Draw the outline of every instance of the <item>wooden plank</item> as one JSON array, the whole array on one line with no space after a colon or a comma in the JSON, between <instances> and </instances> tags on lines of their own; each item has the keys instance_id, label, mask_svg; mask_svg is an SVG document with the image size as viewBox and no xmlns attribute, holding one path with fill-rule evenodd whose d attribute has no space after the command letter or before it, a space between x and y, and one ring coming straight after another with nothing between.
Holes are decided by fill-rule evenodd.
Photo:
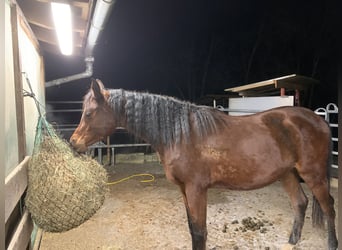
<instances>
[{"instance_id":1,"label":"wooden plank","mask_svg":"<svg viewBox=\"0 0 342 250\"><path fill-rule=\"evenodd\" d=\"M5 122L5 107L6 107L5 103L6 89L9 83L6 79L5 70L8 70L7 65L7 59L5 49L8 46L5 46L6 41L5 37L8 35L7 30L8 17L5 14L8 7L8 3L3 1L0 5L0 14L1 18L0 25L0 34L2 34L0 41L0 66L1 64L0 71L0 121L1 119L0 128L0 136L1 140L0 147L0 169L0 177L1 181L0 188L0 220L1 224L0 229L0 250L4 246L5 238L5 228L2 224L4 220L4 201L3 203L4 195L3 181L5 178L6 166L6 161L4 155L6 144L4 140L7 134L5 127L6 127Z\"/></svg>"},{"instance_id":2,"label":"wooden plank","mask_svg":"<svg viewBox=\"0 0 342 250\"><path fill-rule=\"evenodd\" d=\"M19 161L23 160L26 154L26 145L25 128L24 105L23 96L22 77L20 60L19 45L18 28L17 5L12 3L11 8L11 20L13 52L13 64L14 76L15 94L16 112L17 124L18 146L18 157Z\"/></svg>"},{"instance_id":3,"label":"wooden plank","mask_svg":"<svg viewBox=\"0 0 342 250\"><path fill-rule=\"evenodd\" d=\"M35 47L39 54L40 54L39 43L31 28L31 27L27 21L27 20L23 12L19 6L17 4L17 11L18 19L20 26L26 34L29 39L30 39L34 47Z\"/></svg>"},{"instance_id":4,"label":"wooden plank","mask_svg":"<svg viewBox=\"0 0 342 250\"><path fill-rule=\"evenodd\" d=\"M24 192L27 186L27 168L30 157L31 156L26 156L24 160L6 177L5 182L5 221L6 223L8 219L19 200Z\"/></svg>"},{"instance_id":5,"label":"wooden plank","mask_svg":"<svg viewBox=\"0 0 342 250\"><path fill-rule=\"evenodd\" d=\"M304 90L308 89L308 87L312 86L313 83L317 83L313 81L312 82L304 81L300 81L300 79L297 79L299 80L295 82L285 81L277 81L275 85L275 88L283 88L291 90L296 90L294 89L300 90Z\"/></svg>"},{"instance_id":6,"label":"wooden plank","mask_svg":"<svg viewBox=\"0 0 342 250\"><path fill-rule=\"evenodd\" d=\"M236 87L223 90L225 91L238 92L246 90L249 90L262 87L275 85L277 81L280 81L286 79L291 79L297 76L296 74L291 74L293 75L289 75L272 79L259 82Z\"/></svg>"},{"instance_id":7,"label":"wooden plank","mask_svg":"<svg viewBox=\"0 0 342 250\"><path fill-rule=\"evenodd\" d=\"M312 78L294 74L290 75L289 75L272 79L255 83L253 83L241 86L226 89L223 91L236 92L248 91L253 90L258 91L259 89L263 89L267 88L268 89L281 88L292 89L292 90L296 89L303 90L314 84L318 84L318 81Z\"/></svg>"},{"instance_id":8,"label":"wooden plank","mask_svg":"<svg viewBox=\"0 0 342 250\"><path fill-rule=\"evenodd\" d=\"M8 250L19 250L26 249L30 241L31 233L33 229L33 223L29 215L29 211L28 213L27 209L24 213L23 217L22 217L18 226L11 240L7 249Z\"/></svg>"},{"instance_id":9,"label":"wooden plank","mask_svg":"<svg viewBox=\"0 0 342 250\"><path fill-rule=\"evenodd\" d=\"M41 54L40 59L40 87L43 92L44 100L45 103L46 92L45 87L45 69L44 58Z\"/></svg>"},{"instance_id":10,"label":"wooden plank","mask_svg":"<svg viewBox=\"0 0 342 250\"><path fill-rule=\"evenodd\" d=\"M32 29L39 40L53 45L57 45L58 47L58 41L55 30L50 30L42 28L37 26L33 26ZM80 33L74 32L73 35L73 46L80 47L82 47L83 39L83 38Z\"/></svg>"},{"instance_id":11,"label":"wooden plank","mask_svg":"<svg viewBox=\"0 0 342 250\"><path fill-rule=\"evenodd\" d=\"M235 92L239 92L253 89L260 88L267 86L270 86L275 84L275 81L273 80L266 80L268 81L264 81L256 83L249 84L241 86L231 88L223 90L226 91Z\"/></svg>"},{"instance_id":12,"label":"wooden plank","mask_svg":"<svg viewBox=\"0 0 342 250\"><path fill-rule=\"evenodd\" d=\"M239 92L239 96L250 97L260 97L269 96L278 95L280 94L280 90L278 89L264 89L262 90L248 90Z\"/></svg>"},{"instance_id":13,"label":"wooden plank","mask_svg":"<svg viewBox=\"0 0 342 250\"><path fill-rule=\"evenodd\" d=\"M40 41L40 48L44 51L46 51L56 55L60 55L59 49L58 46L55 46L51 44L47 43L43 41ZM74 47L73 50L73 55L83 56L83 48L79 47Z\"/></svg>"},{"instance_id":14,"label":"wooden plank","mask_svg":"<svg viewBox=\"0 0 342 250\"><path fill-rule=\"evenodd\" d=\"M26 1L21 1L20 5L29 23L47 29L54 30L55 28L51 13L51 7L50 3L45 3L36 1L32 1L24 0ZM79 32L84 33L87 26L87 20L83 20L77 13L82 14L83 9L78 6L72 4L73 1L70 1L73 14L73 32Z\"/></svg>"},{"instance_id":15,"label":"wooden plank","mask_svg":"<svg viewBox=\"0 0 342 250\"><path fill-rule=\"evenodd\" d=\"M40 246L44 231L40 228L38 228L37 231L36 236L34 240L32 250L39 250Z\"/></svg>"}]
</instances>

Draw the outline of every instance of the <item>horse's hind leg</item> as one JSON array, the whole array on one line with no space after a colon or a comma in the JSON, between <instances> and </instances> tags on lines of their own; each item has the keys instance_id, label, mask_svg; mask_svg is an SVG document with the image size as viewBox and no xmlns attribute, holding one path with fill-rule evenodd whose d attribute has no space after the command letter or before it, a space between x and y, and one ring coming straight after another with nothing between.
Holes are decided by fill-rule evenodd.
<instances>
[{"instance_id":1,"label":"horse's hind leg","mask_svg":"<svg viewBox=\"0 0 342 250\"><path fill-rule=\"evenodd\" d=\"M321 209L316 209L316 213L321 213L322 211L326 215L328 230L328 242L329 250L333 250L337 249L338 241L336 236L335 223L335 215L336 217L334 206L334 201L333 197L329 194L329 185L327 179L323 178L319 180L315 179L317 181L309 180L305 180L305 175L303 177L318 202ZM313 215L313 217L317 215Z\"/></svg>"},{"instance_id":2,"label":"horse's hind leg","mask_svg":"<svg viewBox=\"0 0 342 250\"><path fill-rule=\"evenodd\" d=\"M295 215L294 220L292 231L290 235L289 242L290 244L295 245L299 240L301 236L301 232L304 224L305 212L308 204L308 200L300 184L299 179L294 171L291 171L285 176L281 180L281 181L285 190L289 195L294 212Z\"/></svg>"}]
</instances>

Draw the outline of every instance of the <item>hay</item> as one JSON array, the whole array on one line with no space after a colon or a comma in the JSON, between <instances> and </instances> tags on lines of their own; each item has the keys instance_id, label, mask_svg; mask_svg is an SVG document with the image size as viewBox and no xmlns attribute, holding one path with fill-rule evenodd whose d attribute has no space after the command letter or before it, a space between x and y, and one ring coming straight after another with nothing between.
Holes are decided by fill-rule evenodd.
<instances>
[{"instance_id":1,"label":"hay","mask_svg":"<svg viewBox=\"0 0 342 250\"><path fill-rule=\"evenodd\" d=\"M90 218L102 205L105 199L107 175L106 170L94 160L87 156L75 155L73 151L68 144L57 136L51 127L48 127L48 133L43 133L41 128L37 129L35 148L28 167L28 188L25 200L26 206L31 214L33 221L42 229L49 232L61 232L69 230L78 226ZM45 126L52 126L46 123Z\"/></svg>"}]
</instances>

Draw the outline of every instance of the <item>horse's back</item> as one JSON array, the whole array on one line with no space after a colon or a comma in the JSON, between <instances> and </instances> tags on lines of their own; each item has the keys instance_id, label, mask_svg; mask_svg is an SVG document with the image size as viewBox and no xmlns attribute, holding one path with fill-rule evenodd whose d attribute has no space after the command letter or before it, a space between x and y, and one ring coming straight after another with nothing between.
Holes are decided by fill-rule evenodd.
<instances>
[{"instance_id":1,"label":"horse's back","mask_svg":"<svg viewBox=\"0 0 342 250\"><path fill-rule=\"evenodd\" d=\"M261 122L266 125L273 137L278 143L279 146L290 148L296 153L298 160L302 157L304 157L309 154L318 154L329 151L329 146L331 139L330 128L326 121L309 109L301 107L280 107L259 114Z\"/></svg>"},{"instance_id":2,"label":"horse's back","mask_svg":"<svg viewBox=\"0 0 342 250\"><path fill-rule=\"evenodd\" d=\"M261 121L271 130L276 129L275 133L280 134L282 133L291 137L294 139L293 137L298 137L296 139L303 140L303 143L316 143L317 140L325 143L330 142L330 129L326 121L321 117L316 114L311 110L301 107L279 107L271 110L260 113Z\"/></svg>"}]
</instances>

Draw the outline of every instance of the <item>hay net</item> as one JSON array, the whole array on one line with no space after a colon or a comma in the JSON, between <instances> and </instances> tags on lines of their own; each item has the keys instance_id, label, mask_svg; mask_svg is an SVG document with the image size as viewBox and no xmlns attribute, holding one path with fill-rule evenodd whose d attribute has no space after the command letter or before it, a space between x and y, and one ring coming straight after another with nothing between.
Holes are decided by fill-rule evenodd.
<instances>
[{"instance_id":1,"label":"hay net","mask_svg":"<svg viewBox=\"0 0 342 250\"><path fill-rule=\"evenodd\" d=\"M25 203L29 211L34 222L41 228L46 231L53 232L61 232L69 230L78 226L90 218L102 205L104 201L106 192L107 173L105 169L93 159L87 156L81 155L76 155L67 142L59 137L53 127L42 117L40 117L37 124L37 128L33 153L28 168L28 188Z\"/></svg>"}]
</instances>

